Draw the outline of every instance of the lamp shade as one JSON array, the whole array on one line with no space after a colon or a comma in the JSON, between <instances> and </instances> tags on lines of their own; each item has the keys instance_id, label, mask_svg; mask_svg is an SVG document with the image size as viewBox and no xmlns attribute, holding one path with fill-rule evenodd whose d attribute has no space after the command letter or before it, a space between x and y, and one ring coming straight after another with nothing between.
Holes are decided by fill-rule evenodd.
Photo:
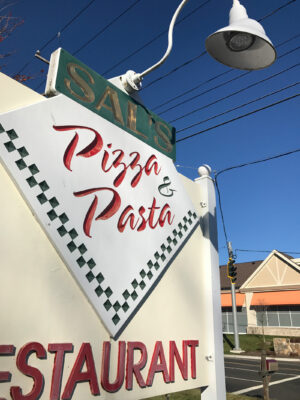
<instances>
[{"instance_id":1,"label":"lamp shade","mask_svg":"<svg viewBox=\"0 0 300 400\"><path fill-rule=\"evenodd\" d=\"M230 12L229 26L221 29L209 36L206 40L206 49L209 54L218 61L228 66L239 69L248 70L256 70L268 67L276 60L276 52L272 43L266 35L264 30L260 23L252 19L248 18L245 8L240 4L238 0L234 0L233 6Z\"/></svg>"}]
</instances>

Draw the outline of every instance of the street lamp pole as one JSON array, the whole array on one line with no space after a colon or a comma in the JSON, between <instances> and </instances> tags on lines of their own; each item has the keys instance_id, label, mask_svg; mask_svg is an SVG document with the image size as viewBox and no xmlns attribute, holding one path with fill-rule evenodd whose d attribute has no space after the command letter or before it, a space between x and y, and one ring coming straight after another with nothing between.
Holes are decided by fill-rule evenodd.
<instances>
[{"instance_id":1,"label":"street lamp pole","mask_svg":"<svg viewBox=\"0 0 300 400\"><path fill-rule=\"evenodd\" d=\"M271 40L267 37L263 28L260 23L253 19L248 18L247 12L244 6L240 4L239 0L233 0L233 4L229 14L229 25L217 31L208 37L205 43L207 52L218 61L233 68L248 70L255 70L265 68L271 65L276 60L276 52ZM168 47L163 57L155 64L141 73L137 73L131 70L127 71L120 79L122 84L122 89L131 95L137 93L142 87L142 81L144 77L164 63L169 55L173 45L173 33L174 27L177 17L188 0L182 0L174 14L169 25L168 38Z\"/></svg>"}]
</instances>

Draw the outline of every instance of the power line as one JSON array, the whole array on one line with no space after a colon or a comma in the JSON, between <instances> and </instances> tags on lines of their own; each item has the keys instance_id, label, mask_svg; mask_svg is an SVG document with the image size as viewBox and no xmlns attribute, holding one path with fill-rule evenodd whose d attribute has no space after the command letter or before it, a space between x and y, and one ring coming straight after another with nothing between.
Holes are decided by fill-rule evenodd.
<instances>
[{"instance_id":1,"label":"power line","mask_svg":"<svg viewBox=\"0 0 300 400\"><path fill-rule=\"evenodd\" d=\"M92 0L85 6L66 23L60 31L60 33L64 32L77 18L93 4L96 0ZM44 50L51 42L57 38L57 33L51 37L40 49L40 51ZM19 72L16 73L19 74L32 62L32 57L31 59L27 61L19 71Z\"/></svg>"},{"instance_id":2,"label":"power line","mask_svg":"<svg viewBox=\"0 0 300 400\"><path fill-rule=\"evenodd\" d=\"M227 168L215 173L215 184L218 197L219 201L219 205L221 217L226 243L228 242L227 234L226 229L223 212L220 191L218 185L218 178L222 173L227 172L231 170L255 164L265 162L282 157L290 155L295 153L300 152L300 149L296 149L285 153L277 154L277 155L247 163L241 164ZM242 251L248 251L246 250L239 250ZM294 252L290 252L288 253L292 253ZM238 251L238 249L235 250Z\"/></svg>"},{"instance_id":3,"label":"power line","mask_svg":"<svg viewBox=\"0 0 300 400\"><path fill-rule=\"evenodd\" d=\"M215 86L204 91L176 104L160 112L160 116L161 115L171 110L180 106L181 105L193 100L194 99L202 96L210 92L226 85L236 80L240 79L245 76L251 73L253 71L248 71L246 72L241 74L231 79L221 83Z\"/></svg>"},{"instance_id":4,"label":"power line","mask_svg":"<svg viewBox=\"0 0 300 400\"><path fill-rule=\"evenodd\" d=\"M67 22L64 26L59 32L60 34L64 32L77 18L93 4L96 0L91 0L88 4L79 11L71 20ZM57 36L57 34L55 34L52 38L47 41L40 49L40 51L44 50Z\"/></svg>"},{"instance_id":5,"label":"power line","mask_svg":"<svg viewBox=\"0 0 300 400\"><path fill-rule=\"evenodd\" d=\"M171 70L167 73L152 81L143 88L145 89L151 86L152 85L174 73L180 69L186 66L200 58L207 54L206 50L205 52L204 50L203 52L189 60L183 63Z\"/></svg>"},{"instance_id":6,"label":"power line","mask_svg":"<svg viewBox=\"0 0 300 400\"><path fill-rule=\"evenodd\" d=\"M214 179L216 189L219 202L219 206L221 217L222 225L225 238L226 243L228 243L228 237L226 229L224 217L223 212L222 204L221 200L221 196L218 184L217 177L215 177L215 181Z\"/></svg>"},{"instance_id":7,"label":"power line","mask_svg":"<svg viewBox=\"0 0 300 400\"><path fill-rule=\"evenodd\" d=\"M176 140L176 142L180 142L190 138L209 131L214 129L225 125L235 121L251 115L256 113L267 109L287 101L289 101L299 96L299 94L295 94L295 95L285 98L276 102L263 107L239 116L216 125L197 132L180 139Z\"/></svg>"},{"instance_id":8,"label":"power line","mask_svg":"<svg viewBox=\"0 0 300 400\"><path fill-rule=\"evenodd\" d=\"M81 51L82 49L86 47L106 30L111 26L119 19L134 7L140 0L137 0L132 4L120 14L116 17L103 28L94 35L89 39L82 45L73 53L75 55ZM43 79L35 88L35 90L38 90L42 85L45 81L45 79Z\"/></svg>"},{"instance_id":9,"label":"power line","mask_svg":"<svg viewBox=\"0 0 300 400\"><path fill-rule=\"evenodd\" d=\"M103 72L103 76L104 75L110 72L118 66L147 47L158 39L162 36L166 34L169 30L167 29L161 32L143 45L130 54L125 57L105 71ZM182 22L188 18L204 6L211 0L208 0L201 4L189 13L187 14L183 17L179 19L178 20L175 24L175 26L179 25Z\"/></svg>"},{"instance_id":10,"label":"power line","mask_svg":"<svg viewBox=\"0 0 300 400\"><path fill-rule=\"evenodd\" d=\"M190 89L185 91L178 95L160 104L152 108L153 111L156 110L161 107L187 94L188 94L202 86L218 78L227 74L236 71L233 69L231 69L214 76L203 82L202 82L199 84Z\"/></svg>"},{"instance_id":11,"label":"power line","mask_svg":"<svg viewBox=\"0 0 300 400\"><path fill-rule=\"evenodd\" d=\"M274 250L258 250L242 249L235 249L235 252L247 252L264 253L270 253ZM288 254L300 254L300 252L288 251L277 250L279 251L277 252Z\"/></svg>"},{"instance_id":12,"label":"power line","mask_svg":"<svg viewBox=\"0 0 300 400\"><path fill-rule=\"evenodd\" d=\"M267 19L268 17L272 16L279 11L295 2L297 0L291 0L281 6L274 10L270 13L266 15L258 20L260 23L263 20Z\"/></svg>"},{"instance_id":13,"label":"power line","mask_svg":"<svg viewBox=\"0 0 300 400\"><path fill-rule=\"evenodd\" d=\"M269 161L294 154L300 152L300 148L289 151L290 152L281 153L261 159L241 164L236 165L234 166L228 167L222 170L214 172L216 178L223 173L226 172L236 169L255 164L261 163ZM196 167L180 165L181 164L177 164L174 166L178 167L187 168L197 170L197 168Z\"/></svg>"},{"instance_id":14,"label":"power line","mask_svg":"<svg viewBox=\"0 0 300 400\"><path fill-rule=\"evenodd\" d=\"M195 113L196 112L204 109L216 104L233 96L251 88L261 83L265 82L278 76L295 68L299 66L300 62L292 66L285 69L281 71L267 77L259 81L257 81L247 86L220 98L212 102L197 108L174 119L169 122L173 123L190 115Z\"/></svg>"},{"instance_id":15,"label":"power line","mask_svg":"<svg viewBox=\"0 0 300 400\"><path fill-rule=\"evenodd\" d=\"M298 149L292 150L288 152L279 154L262 159L246 163L241 164L227 168L215 173L214 181L219 202L219 206L222 224L223 229L226 242L228 242L228 237L224 217L222 203L220 191L218 184L218 179L219 175L225 172L235 169L259 163L265 162L290 155L295 153L300 152L300 148ZM236 249L236 251L261 252L266 252L270 253L272 251L266 250L267 251L259 250L248 250ZM186 168L197 169L197 168L189 166L175 165L178 167L182 167ZM284 251L284 253L291 254L300 254L300 252Z\"/></svg>"},{"instance_id":16,"label":"power line","mask_svg":"<svg viewBox=\"0 0 300 400\"><path fill-rule=\"evenodd\" d=\"M205 81L204 81L190 89L183 92L152 108L153 111L158 109L167 104L183 96L192 92L210 82L222 76L235 71L234 69L230 69L226 71L212 77ZM276 45L276 49L299 37L300 33L297 34L282 42ZM239 77L242 77L249 72L247 72L238 76L236 79L239 79ZM207 91L215 90L213 89L218 88L220 87L220 86L219 85ZM279 59L288 54L284 54L280 56L277 58ZM160 114L165 112L169 110L168 108L167 110L163 110ZM224 84L231 82L232 81L226 81Z\"/></svg>"},{"instance_id":17,"label":"power line","mask_svg":"<svg viewBox=\"0 0 300 400\"><path fill-rule=\"evenodd\" d=\"M300 33L297 33L297 34L284 41L277 45L276 44L276 48L277 48L284 45L293 40L299 37L300 35Z\"/></svg>"},{"instance_id":18,"label":"power line","mask_svg":"<svg viewBox=\"0 0 300 400\"><path fill-rule=\"evenodd\" d=\"M128 12L135 6L137 5L137 3L141 0L137 0L133 3L126 9L120 14L116 17L103 28L101 29L94 35L89 39L82 45L73 53L75 55L79 53L82 49L86 47L92 42L106 30L110 27L118 20Z\"/></svg>"},{"instance_id":19,"label":"power line","mask_svg":"<svg viewBox=\"0 0 300 400\"><path fill-rule=\"evenodd\" d=\"M197 170L197 168L195 167L190 166L186 166L178 164L176 164L175 167L185 168L190 169Z\"/></svg>"},{"instance_id":20,"label":"power line","mask_svg":"<svg viewBox=\"0 0 300 400\"><path fill-rule=\"evenodd\" d=\"M263 96L261 96L255 99L230 109L198 122L190 125L181 129L176 131L176 134L187 130L191 128L199 125L214 119L218 117L222 116L246 106L254 103L261 100L279 93L283 91L296 86L300 84L300 82L297 82L267 94Z\"/></svg>"},{"instance_id":21,"label":"power line","mask_svg":"<svg viewBox=\"0 0 300 400\"><path fill-rule=\"evenodd\" d=\"M215 172L215 175L214 180L217 194L219 202L219 206L222 224L223 229L226 242L227 244L228 242L228 238L224 217L222 205L222 203L220 191L218 184L218 178L222 173L230 171L234 169L240 168L251 165L265 162L283 157L300 152L300 147L299 149L295 149L288 152L283 153L272 156L262 159L229 167L218 172ZM248 250L236 249L236 251L262 252L266 252L270 253L271 251L252 250ZM300 254L300 252L290 252L285 251L284 253L291 254Z\"/></svg>"},{"instance_id":22,"label":"power line","mask_svg":"<svg viewBox=\"0 0 300 400\"><path fill-rule=\"evenodd\" d=\"M265 162L283 157L300 152L300 148L296 149L295 149L288 152L282 153L272 156L262 159L254 161L241 164L229 167L219 171L215 173L215 175L216 177L222 174L222 173L230 171L236 169L256 164Z\"/></svg>"},{"instance_id":23,"label":"power line","mask_svg":"<svg viewBox=\"0 0 300 400\"><path fill-rule=\"evenodd\" d=\"M167 109L160 112L160 116L161 115L181 105L193 100L206 94L214 90L224 86L232 82L244 77L253 71L248 71L231 79L221 83L196 95L193 96L170 107ZM258 84L273 78L277 76L277 74L274 74L260 81L255 82L245 88L239 90L219 99L216 101L191 111L188 113L176 118L176 119L169 121L174 122L185 117L193 113L209 106L218 102L226 99L233 96ZM295 51L299 50L300 46L290 50L277 58L279 59L290 54ZM278 74L284 73L289 70L288 69ZM300 64L295 64L298 65Z\"/></svg>"}]
</instances>

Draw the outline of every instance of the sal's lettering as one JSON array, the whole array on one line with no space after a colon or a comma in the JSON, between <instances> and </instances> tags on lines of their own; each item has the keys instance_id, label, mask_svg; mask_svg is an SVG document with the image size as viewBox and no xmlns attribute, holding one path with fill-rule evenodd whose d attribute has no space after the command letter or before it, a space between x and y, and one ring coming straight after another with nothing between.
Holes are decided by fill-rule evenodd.
<instances>
[{"instance_id":1,"label":"sal's lettering","mask_svg":"<svg viewBox=\"0 0 300 400\"><path fill-rule=\"evenodd\" d=\"M89 109L130 132L142 140L152 145L164 154L171 156L174 150L174 141L172 129L170 126L150 113L146 108L135 102L129 97L98 75L95 76L85 68L75 62L69 62L66 66L66 75L63 80L64 88L63 92L74 99L82 103Z\"/></svg>"}]
</instances>

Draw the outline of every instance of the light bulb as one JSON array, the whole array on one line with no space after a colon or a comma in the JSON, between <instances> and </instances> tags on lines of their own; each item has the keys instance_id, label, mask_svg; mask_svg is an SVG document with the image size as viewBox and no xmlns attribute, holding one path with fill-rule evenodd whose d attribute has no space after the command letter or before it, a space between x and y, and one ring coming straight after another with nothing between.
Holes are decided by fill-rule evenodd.
<instances>
[{"instance_id":1,"label":"light bulb","mask_svg":"<svg viewBox=\"0 0 300 400\"><path fill-rule=\"evenodd\" d=\"M254 44L255 40L255 36L249 33L245 32L225 32L224 35L227 47L232 51L237 52L239 52L244 51L248 49Z\"/></svg>"}]
</instances>

